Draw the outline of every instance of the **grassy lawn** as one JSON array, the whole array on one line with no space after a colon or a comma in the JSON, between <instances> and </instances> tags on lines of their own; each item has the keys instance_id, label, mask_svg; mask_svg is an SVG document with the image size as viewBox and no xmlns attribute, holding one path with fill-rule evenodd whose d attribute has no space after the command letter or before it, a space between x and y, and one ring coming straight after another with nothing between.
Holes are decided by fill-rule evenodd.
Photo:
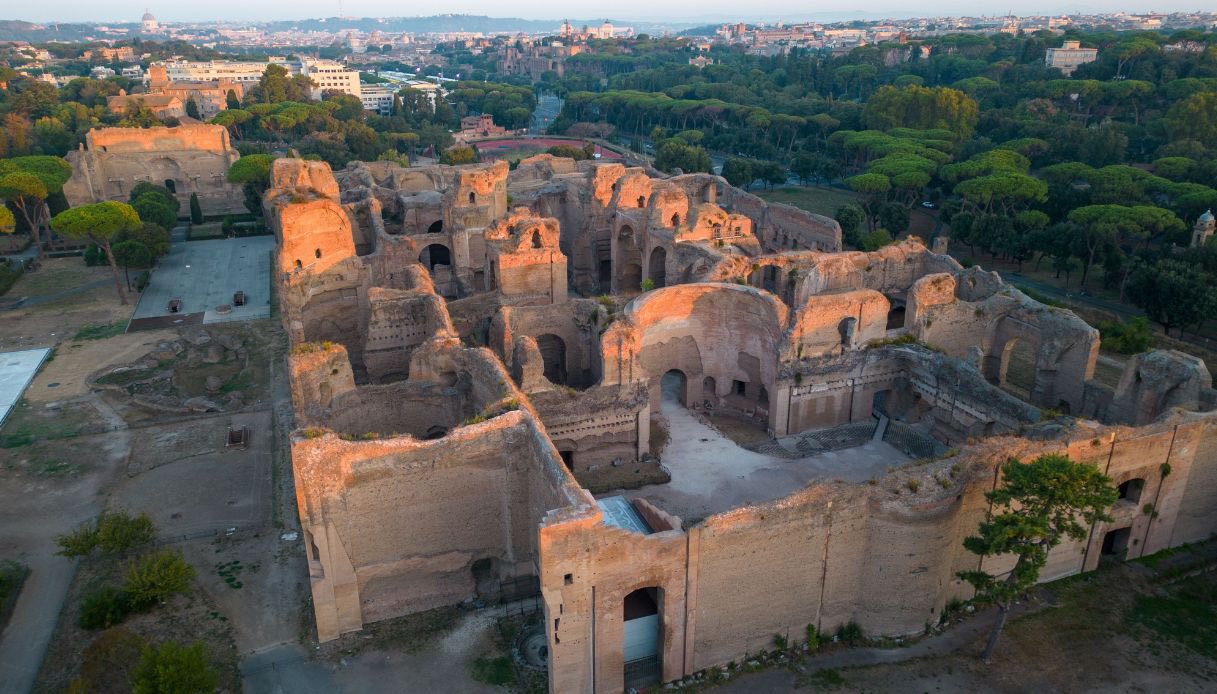
<instances>
[{"instance_id":1,"label":"grassy lawn","mask_svg":"<svg viewBox=\"0 0 1217 694\"><path fill-rule=\"evenodd\" d=\"M42 261L40 269L24 273L9 292L10 296L31 297L53 294L95 281L111 279L110 270L107 266L87 267L80 257L66 257L64 258L49 258Z\"/></svg>"},{"instance_id":2,"label":"grassy lawn","mask_svg":"<svg viewBox=\"0 0 1217 694\"><path fill-rule=\"evenodd\" d=\"M766 201L792 205L816 214L833 217L839 207L853 202L857 196L851 192L833 188L805 187L787 187L768 190L757 189L752 192Z\"/></svg>"}]
</instances>

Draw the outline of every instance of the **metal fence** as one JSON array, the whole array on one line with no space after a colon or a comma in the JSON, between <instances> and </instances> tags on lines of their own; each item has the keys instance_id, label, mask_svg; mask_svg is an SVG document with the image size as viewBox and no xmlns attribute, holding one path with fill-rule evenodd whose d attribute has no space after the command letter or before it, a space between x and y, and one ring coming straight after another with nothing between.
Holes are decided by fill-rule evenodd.
<instances>
[{"instance_id":1,"label":"metal fence","mask_svg":"<svg viewBox=\"0 0 1217 694\"><path fill-rule=\"evenodd\" d=\"M624 667L624 683L626 689L639 689L660 683L660 659L658 654L625 662Z\"/></svg>"}]
</instances>

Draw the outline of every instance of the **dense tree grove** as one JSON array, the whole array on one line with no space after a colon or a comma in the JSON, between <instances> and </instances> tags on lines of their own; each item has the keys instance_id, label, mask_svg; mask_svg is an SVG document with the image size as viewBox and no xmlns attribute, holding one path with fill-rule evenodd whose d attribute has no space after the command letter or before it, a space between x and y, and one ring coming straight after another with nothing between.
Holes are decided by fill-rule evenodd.
<instances>
[{"instance_id":1,"label":"dense tree grove","mask_svg":"<svg viewBox=\"0 0 1217 694\"><path fill-rule=\"evenodd\" d=\"M848 240L859 246L864 235L904 224L909 210L926 199L940 204L952 238L977 252L1016 263L1045 264L1085 287L1099 280L1168 328L1196 327L1210 314L1203 291L1187 310L1175 306L1180 286L1217 285L1212 248L1183 252L1197 218L1217 202L1217 33L1190 30L1174 32L960 35L862 47L840 57L800 50L772 57L747 55L741 47L714 47L709 54L716 63L702 68L687 64L693 47L668 40L647 42L650 50L630 50L645 42L609 42L615 49L594 49L567 62L566 78L542 78L543 86L567 97L553 132L579 133L607 125L628 139L651 137L660 169L671 170L673 157L662 148L690 133L696 146L725 156L720 173L734 184L749 187L768 180L760 174L775 163L806 184L837 181L858 194L857 204L843 209ZM1068 38L1099 49L1099 59L1066 76L1044 64L1045 50Z\"/></svg>"}]
</instances>

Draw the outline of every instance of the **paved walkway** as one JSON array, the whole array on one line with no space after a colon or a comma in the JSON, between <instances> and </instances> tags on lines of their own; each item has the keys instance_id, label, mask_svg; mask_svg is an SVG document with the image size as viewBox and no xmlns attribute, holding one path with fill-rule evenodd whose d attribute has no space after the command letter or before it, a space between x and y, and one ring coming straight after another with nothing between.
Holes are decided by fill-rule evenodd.
<instances>
[{"instance_id":1,"label":"paved walkway","mask_svg":"<svg viewBox=\"0 0 1217 694\"><path fill-rule=\"evenodd\" d=\"M204 314L203 322L208 323L269 317L270 313L270 256L275 244L273 235L242 238L174 243L169 254L159 261L148 286L141 296L132 320L200 313ZM246 306L232 307L230 313L220 314L215 311L218 305L231 305L236 291L243 291L247 298ZM168 306L171 299L179 299L183 303L177 315L170 313Z\"/></svg>"}]
</instances>

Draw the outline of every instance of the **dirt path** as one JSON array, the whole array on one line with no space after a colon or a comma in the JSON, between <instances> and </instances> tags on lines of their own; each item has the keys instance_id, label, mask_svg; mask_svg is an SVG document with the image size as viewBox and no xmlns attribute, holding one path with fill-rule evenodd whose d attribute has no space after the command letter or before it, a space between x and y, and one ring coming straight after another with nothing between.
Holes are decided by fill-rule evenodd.
<instances>
[{"instance_id":1,"label":"dirt path","mask_svg":"<svg viewBox=\"0 0 1217 694\"><path fill-rule=\"evenodd\" d=\"M3 480L0 493L0 527L5 528L0 550L28 565L31 569L8 625L0 639L0 689L6 692L26 692L31 690L55 628L76 568L76 562L56 555L55 537L71 530L100 512L106 500L97 491L108 487L125 460L130 439L125 431L80 438L94 452L88 472L65 484L62 480L28 475L15 475Z\"/></svg>"}]
</instances>

